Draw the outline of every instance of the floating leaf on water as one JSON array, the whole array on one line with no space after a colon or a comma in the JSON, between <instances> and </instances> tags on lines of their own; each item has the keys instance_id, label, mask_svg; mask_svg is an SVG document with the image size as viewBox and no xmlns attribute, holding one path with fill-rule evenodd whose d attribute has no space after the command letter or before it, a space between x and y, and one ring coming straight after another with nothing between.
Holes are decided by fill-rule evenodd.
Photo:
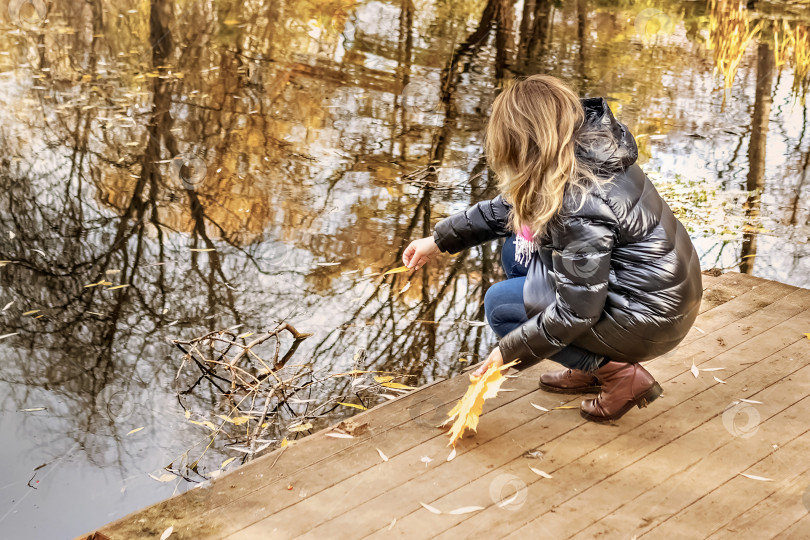
<instances>
[{"instance_id":1,"label":"floating leaf on water","mask_svg":"<svg viewBox=\"0 0 810 540\"><path fill-rule=\"evenodd\" d=\"M406 292L411 287L411 283L409 280L403 287L400 291L400 294L402 294Z\"/></svg>"},{"instance_id":2,"label":"floating leaf on water","mask_svg":"<svg viewBox=\"0 0 810 540\"><path fill-rule=\"evenodd\" d=\"M22 412L34 412L46 410L46 408L44 407L36 407L34 408L29 408L19 410Z\"/></svg>"},{"instance_id":3,"label":"floating leaf on water","mask_svg":"<svg viewBox=\"0 0 810 540\"><path fill-rule=\"evenodd\" d=\"M190 251L193 252L211 252L216 250L213 248L191 248Z\"/></svg>"},{"instance_id":4,"label":"floating leaf on water","mask_svg":"<svg viewBox=\"0 0 810 540\"><path fill-rule=\"evenodd\" d=\"M189 419L191 414L191 411L186 409L184 415L186 419Z\"/></svg>"},{"instance_id":5,"label":"floating leaf on water","mask_svg":"<svg viewBox=\"0 0 810 540\"><path fill-rule=\"evenodd\" d=\"M454 515L458 515L476 512L484 509L484 507L476 506L468 506L464 507L458 508L447 513Z\"/></svg>"},{"instance_id":6,"label":"floating leaf on water","mask_svg":"<svg viewBox=\"0 0 810 540\"><path fill-rule=\"evenodd\" d=\"M488 322L482 321L462 320L461 322L463 322L470 326L476 327L487 326Z\"/></svg>"},{"instance_id":7,"label":"floating leaf on water","mask_svg":"<svg viewBox=\"0 0 810 540\"><path fill-rule=\"evenodd\" d=\"M739 401L747 403L756 404L763 404L763 402L755 400L747 399L740 398Z\"/></svg>"},{"instance_id":8,"label":"floating leaf on water","mask_svg":"<svg viewBox=\"0 0 810 540\"><path fill-rule=\"evenodd\" d=\"M751 475L744 473L739 473L743 476L753 480L762 481L773 481L773 479L765 477L753 475Z\"/></svg>"},{"instance_id":9,"label":"floating leaf on water","mask_svg":"<svg viewBox=\"0 0 810 540\"><path fill-rule=\"evenodd\" d=\"M114 275L119 273L122 271L119 269L108 269L110 270L106 270L105 273L107 275Z\"/></svg>"},{"instance_id":10,"label":"floating leaf on water","mask_svg":"<svg viewBox=\"0 0 810 540\"><path fill-rule=\"evenodd\" d=\"M531 403L532 406L537 409L545 412L549 412L549 409L533 403Z\"/></svg>"},{"instance_id":11,"label":"floating leaf on water","mask_svg":"<svg viewBox=\"0 0 810 540\"><path fill-rule=\"evenodd\" d=\"M435 514L442 514L442 512L434 507L425 503L421 502L419 504L427 510Z\"/></svg>"},{"instance_id":12,"label":"floating leaf on water","mask_svg":"<svg viewBox=\"0 0 810 540\"><path fill-rule=\"evenodd\" d=\"M1 335L0 336L0 340L2 340L19 334L15 332L16 333L12 333Z\"/></svg>"},{"instance_id":13,"label":"floating leaf on water","mask_svg":"<svg viewBox=\"0 0 810 540\"><path fill-rule=\"evenodd\" d=\"M544 478L551 479L552 477L551 475L539 469L529 466L529 469L536 474Z\"/></svg>"},{"instance_id":14,"label":"floating leaf on water","mask_svg":"<svg viewBox=\"0 0 810 540\"><path fill-rule=\"evenodd\" d=\"M392 376L374 376L374 380L379 383L384 383L392 381L395 378Z\"/></svg>"},{"instance_id":15,"label":"floating leaf on water","mask_svg":"<svg viewBox=\"0 0 810 540\"><path fill-rule=\"evenodd\" d=\"M339 405L355 408L362 410L366 410L367 408L361 405L349 403L342 402L338 402Z\"/></svg>"},{"instance_id":16,"label":"floating leaf on water","mask_svg":"<svg viewBox=\"0 0 810 540\"><path fill-rule=\"evenodd\" d=\"M109 287L105 290L113 290L122 289L130 286L130 284L123 284L122 285L112 286L114 287Z\"/></svg>"},{"instance_id":17,"label":"floating leaf on water","mask_svg":"<svg viewBox=\"0 0 810 540\"><path fill-rule=\"evenodd\" d=\"M12 307L15 302L16 301L12 301L5 305L5 306L1 311L6 311L10 308Z\"/></svg>"},{"instance_id":18,"label":"floating leaf on water","mask_svg":"<svg viewBox=\"0 0 810 540\"><path fill-rule=\"evenodd\" d=\"M714 379L716 381L721 384L726 384L726 381L722 380L715 376Z\"/></svg>"},{"instance_id":19,"label":"floating leaf on water","mask_svg":"<svg viewBox=\"0 0 810 540\"><path fill-rule=\"evenodd\" d=\"M467 358L462 358L464 357L458 359L459 364L460 363L465 363L469 361Z\"/></svg>"},{"instance_id":20,"label":"floating leaf on water","mask_svg":"<svg viewBox=\"0 0 810 540\"><path fill-rule=\"evenodd\" d=\"M376 448L377 451L381 458L384 462L387 462L389 458L378 448Z\"/></svg>"},{"instance_id":21,"label":"floating leaf on water","mask_svg":"<svg viewBox=\"0 0 810 540\"><path fill-rule=\"evenodd\" d=\"M287 438L283 438L280 444L280 447L283 448L287 447L289 444L289 442Z\"/></svg>"},{"instance_id":22,"label":"floating leaf on water","mask_svg":"<svg viewBox=\"0 0 810 540\"><path fill-rule=\"evenodd\" d=\"M144 429L144 427L140 427L133 429L126 434L129 435L130 435L138 432Z\"/></svg>"},{"instance_id":23,"label":"floating leaf on water","mask_svg":"<svg viewBox=\"0 0 810 540\"><path fill-rule=\"evenodd\" d=\"M232 457L223 461L221 465L221 468L224 468L231 463L236 459L236 457Z\"/></svg>"},{"instance_id":24,"label":"floating leaf on water","mask_svg":"<svg viewBox=\"0 0 810 540\"><path fill-rule=\"evenodd\" d=\"M161 533L160 540L166 540L172 535L173 531L173 526L169 526L162 534Z\"/></svg>"},{"instance_id":25,"label":"floating leaf on water","mask_svg":"<svg viewBox=\"0 0 810 540\"><path fill-rule=\"evenodd\" d=\"M189 420L190 423L207 427L213 431L217 431L217 428L212 422L208 421L198 422L200 421Z\"/></svg>"},{"instance_id":26,"label":"floating leaf on water","mask_svg":"<svg viewBox=\"0 0 810 540\"><path fill-rule=\"evenodd\" d=\"M247 332L236 336L240 339L243 339L251 336L254 335L254 332Z\"/></svg>"},{"instance_id":27,"label":"floating leaf on water","mask_svg":"<svg viewBox=\"0 0 810 540\"><path fill-rule=\"evenodd\" d=\"M103 317L104 316L103 314L98 312L88 311L87 314L99 316Z\"/></svg>"},{"instance_id":28,"label":"floating leaf on water","mask_svg":"<svg viewBox=\"0 0 810 540\"><path fill-rule=\"evenodd\" d=\"M288 428L289 431L294 432L302 432L310 429L314 426L311 423L307 422L308 423L301 424L291 427Z\"/></svg>"},{"instance_id":29,"label":"floating leaf on water","mask_svg":"<svg viewBox=\"0 0 810 540\"><path fill-rule=\"evenodd\" d=\"M328 433L324 436L335 438L346 439L350 439L355 438L351 435L346 433L333 432L329 433Z\"/></svg>"},{"instance_id":30,"label":"floating leaf on water","mask_svg":"<svg viewBox=\"0 0 810 540\"><path fill-rule=\"evenodd\" d=\"M700 370L699 369L693 362L693 363L690 369L691 372L695 378L698 378Z\"/></svg>"},{"instance_id":31,"label":"floating leaf on water","mask_svg":"<svg viewBox=\"0 0 810 540\"><path fill-rule=\"evenodd\" d=\"M412 270L406 266L402 266L397 268L389 270L383 273L383 275L387 275L405 272Z\"/></svg>"},{"instance_id":32,"label":"floating leaf on water","mask_svg":"<svg viewBox=\"0 0 810 540\"><path fill-rule=\"evenodd\" d=\"M240 21L235 19L225 19L227 20L223 21L223 24L230 26L236 25L240 23Z\"/></svg>"},{"instance_id":33,"label":"floating leaf on water","mask_svg":"<svg viewBox=\"0 0 810 540\"><path fill-rule=\"evenodd\" d=\"M23 313L22 315L24 316L28 316L39 313L42 310L31 310L33 311L28 311Z\"/></svg>"},{"instance_id":34,"label":"floating leaf on water","mask_svg":"<svg viewBox=\"0 0 810 540\"><path fill-rule=\"evenodd\" d=\"M149 474L150 477L155 480L161 482L168 482L173 480L177 478L178 477L174 475L169 473L165 473L159 477L157 477L151 474Z\"/></svg>"},{"instance_id":35,"label":"floating leaf on water","mask_svg":"<svg viewBox=\"0 0 810 540\"><path fill-rule=\"evenodd\" d=\"M456 449L454 447L446 459L447 462L451 461L456 457L457 453Z\"/></svg>"},{"instance_id":36,"label":"floating leaf on water","mask_svg":"<svg viewBox=\"0 0 810 540\"><path fill-rule=\"evenodd\" d=\"M392 395L388 394L379 394L379 396L389 400L392 400L397 399L397 396Z\"/></svg>"},{"instance_id":37,"label":"floating leaf on water","mask_svg":"<svg viewBox=\"0 0 810 540\"><path fill-rule=\"evenodd\" d=\"M316 266L324 267L328 267L340 265L342 263L338 262L319 262L321 263L316 263Z\"/></svg>"},{"instance_id":38,"label":"floating leaf on water","mask_svg":"<svg viewBox=\"0 0 810 540\"><path fill-rule=\"evenodd\" d=\"M387 383L382 383L382 386L389 388L400 389L409 390L413 390L417 388L399 383L393 382L385 382Z\"/></svg>"}]
</instances>

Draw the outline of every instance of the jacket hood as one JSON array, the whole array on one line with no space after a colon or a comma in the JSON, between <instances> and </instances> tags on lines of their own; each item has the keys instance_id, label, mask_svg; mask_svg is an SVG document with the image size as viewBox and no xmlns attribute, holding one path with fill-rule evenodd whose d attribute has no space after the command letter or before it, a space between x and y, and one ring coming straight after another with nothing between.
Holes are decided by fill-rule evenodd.
<instances>
[{"instance_id":1,"label":"jacket hood","mask_svg":"<svg viewBox=\"0 0 810 540\"><path fill-rule=\"evenodd\" d=\"M585 121L577 133L576 150L577 158L592 167L598 175L611 175L625 170L636 162L638 155L638 149L634 138L625 125L617 121L604 98L586 98L581 100L585 113Z\"/></svg>"}]
</instances>

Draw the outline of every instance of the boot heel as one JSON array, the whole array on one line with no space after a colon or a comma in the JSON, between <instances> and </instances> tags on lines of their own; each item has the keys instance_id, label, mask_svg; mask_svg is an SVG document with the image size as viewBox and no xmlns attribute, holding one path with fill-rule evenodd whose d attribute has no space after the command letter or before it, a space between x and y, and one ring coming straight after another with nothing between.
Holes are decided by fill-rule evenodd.
<instances>
[{"instance_id":1,"label":"boot heel","mask_svg":"<svg viewBox=\"0 0 810 540\"><path fill-rule=\"evenodd\" d=\"M663 394L663 390L661 386L656 382L655 382L652 388L649 390L637 400L637 406L639 409L644 408L650 403L659 397Z\"/></svg>"}]
</instances>

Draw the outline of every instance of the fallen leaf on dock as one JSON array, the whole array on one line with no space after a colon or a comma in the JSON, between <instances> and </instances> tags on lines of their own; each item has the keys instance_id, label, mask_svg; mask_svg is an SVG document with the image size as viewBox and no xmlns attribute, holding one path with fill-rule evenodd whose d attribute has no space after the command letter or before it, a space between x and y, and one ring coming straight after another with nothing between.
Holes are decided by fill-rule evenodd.
<instances>
[{"instance_id":1,"label":"fallen leaf on dock","mask_svg":"<svg viewBox=\"0 0 810 540\"><path fill-rule=\"evenodd\" d=\"M162 534L161 533L160 540L166 540L170 537L173 532L173 526L169 526Z\"/></svg>"},{"instance_id":2,"label":"fallen leaf on dock","mask_svg":"<svg viewBox=\"0 0 810 540\"><path fill-rule=\"evenodd\" d=\"M442 514L442 512L434 507L429 505L425 503L419 502L421 503L419 504L432 513L437 514Z\"/></svg>"},{"instance_id":3,"label":"fallen leaf on dock","mask_svg":"<svg viewBox=\"0 0 810 540\"><path fill-rule=\"evenodd\" d=\"M545 412L549 412L549 409L533 403L531 403L532 406L537 409Z\"/></svg>"},{"instance_id":4,"label":"fallen leaf on dock","mask_svg":"<svg viewBox=\"0 0 810 540\"><path fill-rule=\"evenodd\" d=\"M448 462L452 460L456 457L457 453L455 448L453 448L451 452L446 459Z\"/></svg>"},{"instance_id":5,"label":"fallen leaf on dock","mask_svg":"<svg viewBox=\"0 0 810 540\"><path fill-rule=\"evenodd\" d=\"M713 368L701 368L700 371L709 372L725 370L725 368L719 367L715 367Z\"/></svg>"},{"instance_id":6,"label":"fallen leaf on dock","mask_svg":"<svg viewBox=\"0 0 810 540\"><path fill-rule=\"evenodd\" d=\"M133 429L126 434L129 435L130 435L138 432L144 429L144 427L140 427Z\"/></svg>"},{"instance_id":7,"label":"fallen leaf on dock","mask_svg":"<svg viewBox=\"0 0 810 540\"><path fill-rule=\"evenodd\" d=\"M508 498L501 501L495 505L501 508L502 508L509 505L510 504L518 498L521 492L520 491L516 491L516 493Z\"/></svg>"},{"instance_id":8,"label":"fallen leaf on dock","mask_svg":"<svg viewBox=\"0 0 810 540\"><path fill-rule=\"evenodd\" d=\"M409 268L405 266L400 266L402 267L395 268L387 271L383 273L384 276L387 275L405 272L410 271L410 268Z\"/></svg>"},{"instance_id":9,"label":"fallen leaf on dock","mask_svg":"<svg viewBox=\"0 0 810 540\"><path fill-rule=\"evenodd\" d=\"M378 448L376 448L377 451L383 461L386 462L388 461L388 457Z\"/></svg>"},{"instance_id":10,"label":"fallen leaf on dock","mask_svg":"<svg viewBox=\"0 0 810 540\"><path fill-rule=\"evenodd\" d=\"M750 479L760 481L773 481L772 479L765 477L758 476L754 475L750 475L745 473L739 473L743 476Z\"/></svg>"},{"instance_id":11,"label":"fallen leaf on dock","mask_svg":"<svg viewBox=\"0 0 810 540\"><path fill-rule=\"evenodd\" d=\"M756 404L763 404L763 402L755 400L746 399L740 398L739 401L747 403Z\"/></svg>"},{"instance_id":12,"label":"fallen leaf on dock","mask_svg":"<svg viewBox=\"0 0 810 540\"><path fill-rule=\"evenodd\" d=\"M544 478L551 479L552 477L551 475L539 469L529 466L530 470L536 474Z\"/></svg>"},{"instance_id":13,"label":"fallen leaf on dock","mask_svg":"<svg viewBox=\"0 0 810 540\"><path fill-rule=\"evenodd\" d=\"M366 410L367 408L361 405L349 403L342 402L338 402L339 405L355 408L362 410Z\"/></svg>"},{"instance_id":14,"label":"fallen leaf on dock","mask_svg":"<svg viewBox=\"0 0 810 540\"><path fill-rule=\"evenodd\" d=\"M715 376L714 379L716 381L721 384L726 384L726 381L722 380Z\"/></svg>"},{"instance_id":15,"label":"fallen leaf on dock","mask_svg":"<svg viewBox=\"0 0 810 540\"><path fill-rule=\"evenodd\" d=\"M398 519L394 518L388 527L389 532L392 528L393 528L397 521L397 520Z\"/></svg>"},{"instance_id":16,"label":"fallen leaf on dock","mask_svg":"<svg viewBox=\"0 0 810 540\"><path fill-rule=\"evenodd\" d=\"M452 410L448 412L448 422L452 421L453 423L448 433L450 437L449 445L455 446L456 441L461 438L466 428L476 431L485 400L496 397L501 385L506 381L501 373L517 363L516 360L499 367L491 365L483 375L479 377L469 376L471 382L465 394Z\"/></svg>"},{"instance_id":17,"label":"fallen leaf on dock","mask_svg":"<svg viewBox=\"0 0 810 540\"><path fill-rule=\"evenodd\" d=\"M693 362L693 363L690 369L691 372L695 378L698 378L700 370L699 369Z\"/></svg>"},{"instance_id":18,"label":"fallen leaf on dock","mask_svg":"<svg viewBox=\"0 0 810 540\"><path fill-rule=\"evenodd\" d=\"M565 406L561 406L555 407L554 406L552 410L574 409L580 408L578 407L580 406L575 406L567 405Z\"/></svg>"},{"instance_id":19,"label":"fallen leaf on dock","mask_svg":"<svg viewBox=\"0 0 810 540\"><path fill-rule=\"evenodd\" d=\"M484 509L484 507L476 506L468 506L466 507L462 507L448 512L448 514L457 515L465 514L470 513L476 512Z\"/></svg>"},{"instance_id":20,"label":"fallen leaf on dock","mask_svg":"<svg viewBox=\"0 0 810 540\"><path fill-rule=\"evenodd\" d=\"M349 439L355 438L351 435L346 433L340 433L335 432L331 433L327 433L325 436L334 438Z\"/></svg>"}]
</instances>

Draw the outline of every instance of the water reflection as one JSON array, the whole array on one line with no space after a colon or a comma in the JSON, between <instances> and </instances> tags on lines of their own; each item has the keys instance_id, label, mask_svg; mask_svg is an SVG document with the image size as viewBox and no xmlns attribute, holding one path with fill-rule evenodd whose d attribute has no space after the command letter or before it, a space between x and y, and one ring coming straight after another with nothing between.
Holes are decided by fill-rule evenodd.
<instances>
[{"instance_id":1,"label":"water reflection","mask_svg":"<svg viewBox=\"0 0 810 540\"><path fill-rule=\"evenodd\" d=\"M748 49L731 54L715 2L652 2L643 6L577 1L446 3L417 8L413 2L269 2L234 7L218 2L179 3L155 0L134 7L110 0L87 3L52 2L43 15L9 13L0 47L1 139L6 150L0 162L0 261L0 302L3 334L18 334L2 340L3 434L15 440L0 455L10 478L0 526L17 535L77 534L186 486L153 480L167 463L179 464L208 443L206 430L188 422L171 386L181 358L166 340L234 326L258 332L284 319L315 335L302 344L296 357L326 373L356 368L391 371L412 385L456 374L488 350L494 336L485 328L465 321L482 321L484 292L499 276L495 243L444 261L413 275L373 276L396 264L409 239L429 234L436 220L494 193L494 182L481 156L482 128L498 87L513 76L544 71L570 80L583 94L607 96L616 114L636 132L643 164L690 228L706 267L723 266L808 287L808 242L806 106L800 100L807 83L807 67L797 60L810 18L803 8L760 3L738 14L758 28ZM290 414L304 415L329 397L351 393L349 379L335 379ZM223 401L215 389L195 395L194 414L215 413ZM199 466L204 475L235 454L220 441ZM339 406L313 420L317 427L354 412ZM735 62L737 77L729 77L718 57ZM51 525L40 513L63 516L63 522ZM34 472L41 481L36 492L26 485ZM715 61L726 78L714 77Z\"/></svg>"}]
</instances>

